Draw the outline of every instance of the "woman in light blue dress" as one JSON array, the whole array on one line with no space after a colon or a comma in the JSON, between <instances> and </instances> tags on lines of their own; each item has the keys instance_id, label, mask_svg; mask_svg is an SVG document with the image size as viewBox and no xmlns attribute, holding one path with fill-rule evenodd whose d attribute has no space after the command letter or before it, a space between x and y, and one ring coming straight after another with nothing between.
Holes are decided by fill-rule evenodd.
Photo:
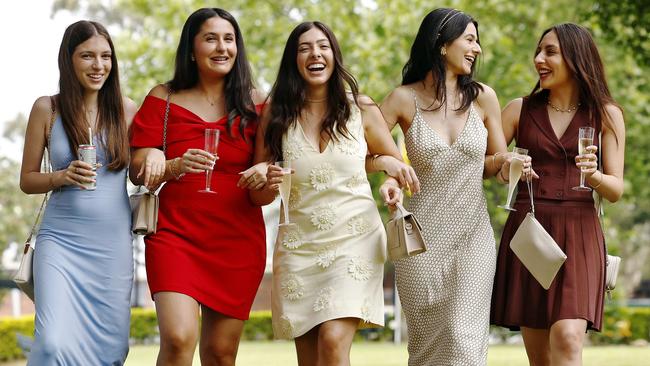
<instances>
[{"instance_id":1,"label":"woman in light blue dress","mask_svg":"<svg viewBox=\"0 0 650 366\"><path fill-rule=\"evenodd\" d=\"M35 340L27 365L122 365L128 352L130 298L133 276L131 219L126 188L126 170L129 162L128 125L136 109L132 101L121 96L116 58L111 39L104 27L96 22L80 21L69 26L65 31L59 52L60 94L54 97L42 97L36 100L30 115L26 133L20 184L22 190L28 194L51 193L38 234L34 260L35 300ZM90 142L90 134L96 149L97 169L78 159L77 147ZM52 173L40 173L40 163L46 146L51 155ZM88 187L97 184L94 190Z\"/></svg>"}]
</instances>

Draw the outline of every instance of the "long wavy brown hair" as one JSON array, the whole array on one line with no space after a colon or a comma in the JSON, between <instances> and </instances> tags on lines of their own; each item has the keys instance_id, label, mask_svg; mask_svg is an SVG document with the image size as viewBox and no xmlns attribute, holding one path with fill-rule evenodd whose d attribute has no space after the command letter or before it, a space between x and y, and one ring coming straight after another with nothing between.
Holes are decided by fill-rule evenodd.
<instances>
[{"instance_id":1,"label":"long wavy brown hair","mask_svg":"<svg viewBox=\"0 0 650 366\"><path fill-rule=\"evenodd\" d=\"M103 147L107 154L107 168L111 170L119 170L127 166L129 162L129 154L128 133L125 119L122 96L119 81L118 64L114 47L110 36L105 27L95 21L79 21L70 25L64 33L59 51L58 62L60 74L59 84L60 92L56 99L56 108L61 117L63 126L69 141L72 151L76 151L79 145L88 143L88 130L90 123L86 118L85 108L83 103L84 89L76 76L72 58L76 48L80 44L97 35L104 37L110 46L112 67L109 75L98 94L98 100L97 135L100 136L98 143Z\"/></svg>"},{"instance_id":2,"label":"long wavy brown hair","mask_svg":"<svg viewBox=\"0 0 650 366\"><path fill-rule=\"evenodd\" d=\"M346 124L352 112L352 104L358 105L358 86L355 78L344 66L342 53L338 42L332 30L322 22L314 21L301 23L294 28L287 40L279 68L278 75L269 95L270 101L270 117L264 140L274 160L282 160L282 138L291 125L297 122L298 117L306 102L306 83L299 72L296 60L299 38L304 33L314 28L322 31L329 40L334 59L334 70L328 82L328 88L327 99L330 106L323 122L322 129L330 138L336 141L339 137L352 138L349 133Z\"/></svg>"},{"instance_id":3,"label":"long wavy brown hair","mask_svg":"<svg viewBox=\"0 0 650 366\"><path fill-rule=\"evenodd\" d=\"M539 45L545 35L552 31L556 32L559 42L562 56L569 70L577 82L579 93L579 102L586 107L592 120L598 125L603 124L612 130L617 139L616 132L613 126L606 108L609 103L623 110L614 100L609 90L602 60L596 45L589 31L585 28L573 23L562 23L546 29L542 34L539 40L535 55L540 52ZM538 80L530 95L538 93L549 93L541 88Z\"/></svg>"}]
</instances>

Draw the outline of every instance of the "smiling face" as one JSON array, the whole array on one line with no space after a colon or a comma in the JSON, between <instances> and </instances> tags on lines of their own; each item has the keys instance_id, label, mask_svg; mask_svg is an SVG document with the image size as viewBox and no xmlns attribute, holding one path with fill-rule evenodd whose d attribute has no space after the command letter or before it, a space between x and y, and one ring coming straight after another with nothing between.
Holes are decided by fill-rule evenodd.
<instances>
[{"instance_id":1,"label":"smiling face","mask_svg":"<svg viewBox=\"0 0 650 366\"><path fill-rule=\"evenodd\" d=\"M235 30L230 22L220 17L216 16L206 20L201 26L200 30L194 38L193 53L199 74L206 76L218 76L222 77L228 74L234 66L237 54L236 37Z\"/></svg>"},{"instance_id":2,"label":"smiling face","mask_svg":"<svg viewBox=\"0 0 650 366\"><path fill-rule=\"evenodd\" d=\"M446 62L447 70L457 75L468 75L472 72L472 67L478 56L482 51L480 46L478 43L478 39L476 26L471 22L470 22L461 36L454 40L445 47L446 51L446 55L444 57Z\"/></svg>"},{"instance_id":3,"label":"smiling face","mask_svg":"<svg viewBox=\"0 0 650 366\"><path fill-rule=\"evenodd\" d=\"M76 46L72 56L73 66L75 74L83 89L87 91L99 91L102 87L109 76L112 68L112 52L108 41L102 35L95 35L84 42Z\"/></svg>"},{"instance_id":4,"label":"smiling face","mask_svg":"<svg viewBox=\"0 0 650 366\"><path fill-rule=\"evenodd\" d=\"M555 88L573 80L571 73L567 66L562 54L559 41L555 31L551 31L542 37L537 49L534 60L536 69L539 76L540 87L543 89L550 89Z\"/></svg>"},{"instance_id":5,"label":"smiling face","mask_svg":"<svg viewBox=\"0 0 650 366\"><path fill-rule=\"evenodd\" d=\"M326 85L333 73L335 65L334 56L329 39L320 29L313 27L301 35L298 40L298 46L296 62L298 71L305 82L309 86L319 86Z\"/></svg>"}]
</instances>

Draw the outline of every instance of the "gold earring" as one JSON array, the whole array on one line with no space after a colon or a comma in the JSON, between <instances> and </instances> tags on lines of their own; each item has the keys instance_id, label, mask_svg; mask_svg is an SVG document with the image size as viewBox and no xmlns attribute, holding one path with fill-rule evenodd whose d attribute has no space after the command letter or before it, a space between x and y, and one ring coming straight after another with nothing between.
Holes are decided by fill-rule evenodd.
<instances>
[{"instance_id":1,"label":"gold earring","mask_svg":"<svg viewBox=\"0 0 650 366\"><path fill-rule=\"evenodd\" d=\"M440 52L443 56L447 54L446 49L445 47L442 47Z\"/></svg>"},{"instance_id":2,"label":"gold earring","mask_svg":"<svg viewBox=\"0 0 650 366\"><path fill-rule=\"evenodd\" d=\"M191 56L191 61L195 61L195 58L193 54Z\"/></svg>"}]
</instances>

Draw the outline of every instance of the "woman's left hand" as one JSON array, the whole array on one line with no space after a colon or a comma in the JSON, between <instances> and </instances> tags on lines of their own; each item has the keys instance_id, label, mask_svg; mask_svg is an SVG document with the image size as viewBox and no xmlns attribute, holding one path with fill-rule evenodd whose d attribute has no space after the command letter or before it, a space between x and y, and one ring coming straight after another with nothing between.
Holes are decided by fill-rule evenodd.
<instances>
[{"instance_id":1,"label":"woman's left hand","mask_svg":"<svg viewBox=\"0 0 650 366\"><path fill-rule=\"evenodd\" d=\"M586 148L587 153L582 155L577 155L575 158L576 165L587 178L596 172L598 168L598 159L596 154L598 147L594 145L591 145Z\"/></svg>"},{"instance_id":2,"label":"woman's left hand","mask_svg":"<svg viewBox=\"0 0 650 366\"><path fill-rule=\"evenodd\" d=\"M391 212L395 210L397 203L402 203L403 194L401 189L397 184L394 178L389 178L379 187L379 192L385 203L388 207Z\"/></svg>"},{"instance_id":3,"label":"woman's left hand","mask_svg":"<svg viewBox=\"0 0 650 366\"><path fill-rule=\"evenodd\" d=\"M241 176L237 183L237 187L249 189L254 190L258 190L262 189L265 185L267 181L268 162L261 162L251 167L246 170L239 173Z\"/></svg>"}]
</instances>

